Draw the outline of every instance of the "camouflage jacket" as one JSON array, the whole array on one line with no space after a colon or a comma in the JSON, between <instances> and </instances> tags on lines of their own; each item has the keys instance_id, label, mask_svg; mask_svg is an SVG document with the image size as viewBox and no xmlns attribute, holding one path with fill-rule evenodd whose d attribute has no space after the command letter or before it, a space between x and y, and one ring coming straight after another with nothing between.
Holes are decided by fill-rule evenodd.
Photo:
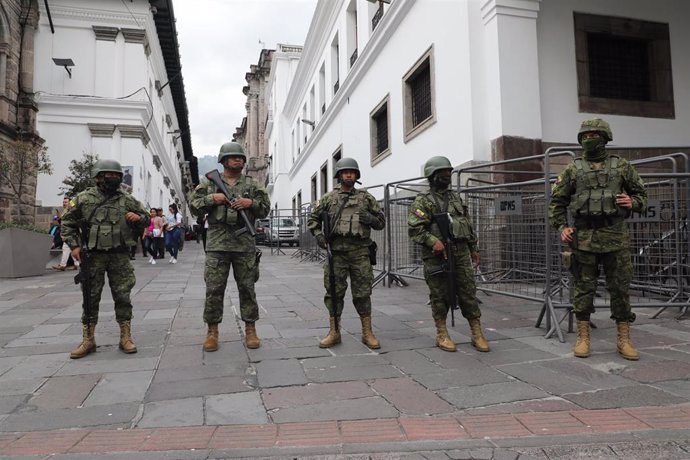
<instances>
[{"instance_id":1,"label":"camouflage jacket","mask_svg":"<svg viewBox=\"0 0 690 460\"><path fill-rule=\"evenodd\" d=\"M214 184L205 178L200 185L196 187L189 201L190 208L193 214L198 216L208 214L207 251L246 252L253 252L255 248L255 240L248 231L237 235L237 232L246 225L238 212L223 204L214 204L212 195L218 192ZM254 225L254 220L266 217L270 210L270 203L268 195L264 187L255 180L249 176L241 175L234 186L229 183L225 177L221 175L230 194L237 197L245 197L253 200L253 204L245 210L250 223Z\"/></svg>"},{"instance_id":2,"label":"camouflage jacket","mask_svg":"<svg viewBox=\"0 0 690 460\"><path fill-rule=\"evenodd\" d=\"M385 218L380 205L372 195L365 190L354 189L350 192L345 192L340 189L337 189L324 195L312 211L308 219L307 225L311 233L315 236L323 233L323 212L326 211L330 217L333 229L332 235L326 235L330 240L334 251L345 251L356 248L370 246L372 241L370 237L371 229L382 230L385 226ZM360 223L360 215L368 213L373 219L371 224Z\"/></svg>"},{"instance_id":3,"label":"camouflage jacket","mask_svg":"<svg viewBox=\"0 0 690 460\"><path fill-rule=\"evenodd\" d=\"M467 207L463 203L458 193L447 189L442 191L429 190L418 194L409 209L408 218L408 236L416 243L422 245L422 258L427 259L436 257L433 253L432 248L437 241L442 240L440 229L434 219L433 215L444 211L440 208L447 198L448 204L447 211L450 215L455 225L456 241L466 241L471 252L477 252L477 238L469 218Z\"/></svg>"},{"instance_id":4,"label":"camouflage jacket","mask_svg":"<svg viewBox=\"0 0 690 460\"><path fill-rule=\"evenodd\" d=\"M626 192L632 199L632 209L628 211L621 208L620 217L600 218L589 216L578 216L573 223L575 229L574 240L571 246L575 249L597 253L611 252L629 248L629 234L626 222L622 218L631 212L643 212L647 205L647 195L644 184L636 170L629 162L624 159L616 157L619 165L608 173L617 176L608 179L620 184L620 190L614 193ZM559 176L552 188L552 196L549 208L549 224L560 232L565 228L570 226L568 222L568 215L572 208L576 196L580 196L583 192L582 188L587 186L582 180L578 181L578 169L575 162L571 162ZM605 162L588 162L588 170L595 171L603 169ZM604 222L600 225L593 225L597 228L588 228L588 223L597 221Z\"/></svg>"},{"instance_id":5,"label":"camouflage jacket","mask_svg":"<svg viewBox=\"0 0 690 460\"><path fill-rule=\"evenodd\" d=\"M137 245L133 235L140 235L150 221L150 216L141 203L129 194L119 191L110 196L106 195L97 187L92 187L77 195L74 201L74 206L67 211L62 217L62 233L63 241L73 248L81 245L79 230L81 224L91 216L88 226L88 249L99 251L120 250L128 250L132 246ZM135 223L130 223L125 220L125 215L129 212L133 212L140 216L140 220Z\"/></svg>"}]
</instances>

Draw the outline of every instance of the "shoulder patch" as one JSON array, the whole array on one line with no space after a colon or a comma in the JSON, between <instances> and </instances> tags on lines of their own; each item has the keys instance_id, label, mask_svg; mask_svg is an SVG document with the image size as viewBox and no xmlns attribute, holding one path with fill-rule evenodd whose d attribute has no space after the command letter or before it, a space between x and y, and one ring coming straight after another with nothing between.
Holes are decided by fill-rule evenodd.
<instances>
[{"instance_id":1,"label":"shoulder patch","mask_svg":"<svg viewBox=\"0 0 690 460\"><path fill-rule=\"evenodd\" d=\"M428 220L428 218L426 214L420 209L415 209L414 214L416 216L421 219L426 220Z\"/></svg>"}]
</instances>

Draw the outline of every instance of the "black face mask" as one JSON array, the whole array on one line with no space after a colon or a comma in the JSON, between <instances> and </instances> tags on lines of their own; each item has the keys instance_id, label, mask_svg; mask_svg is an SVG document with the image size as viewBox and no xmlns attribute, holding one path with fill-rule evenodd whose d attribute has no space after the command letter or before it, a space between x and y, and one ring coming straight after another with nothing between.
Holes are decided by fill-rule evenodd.
<instances>
[{"instance_id":1,"label":"black face mask","mask_svg":"<svg viewBox=\"0 0 690 460\"><path fill-rule=\"evenodd\" d=\"M104 177L100 184L101 188L106 192L113 193L118 190L122 182L122 177Z\"/></svg>"},{"instance_id":2,"label":"black face mask","mask_svg":"<svg viewBox=\"0 0 690 460\"><path fill-rule=\"evenodd\" d=\"M433 179L431 185L435 188L441 189L445 189L449 187L451 183L451 177L449 176L442 176L438 174L433 177Z\"/></svg>"}]
</instances>

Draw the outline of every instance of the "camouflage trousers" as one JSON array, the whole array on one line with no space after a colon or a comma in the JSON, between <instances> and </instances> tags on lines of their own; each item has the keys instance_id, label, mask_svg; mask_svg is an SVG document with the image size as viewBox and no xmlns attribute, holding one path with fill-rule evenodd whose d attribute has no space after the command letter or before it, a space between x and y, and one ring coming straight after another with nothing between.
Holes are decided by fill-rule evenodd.
<instances>
[{"instance_id":1,"label":"camouflage trousers","mask_svg":"<svg viewBox=\"0 0 690 460\"><path fill-rule=\"evenodd\" d=\"M238 288L241 319L247 322L256 322L259 318L259 314L255 291L255 283L258 278L258 267L255 252L233 252L211 251L206 253L204 276L206 287L206 297L203 316L204 321L208 324L214 324L222 322L223 316L223 302L230 270L232 268L234 278Z\"/></svg>"},{"instance_id":2,"label":"camouflage trousers","mask_svg":"<svg viewBox=\"0 0 690 460\"><path fill-rule=\"evenodd\" d=\"M105 282L105 274L107 273L109 285L114 302L115 315L118 322L131 320L133 307L130 298L130 293L136 282L134 270L130 262L128 253L110 253L94 251L90 253L88 276L89 284L91 291L91 311L87 312L83 304L82 324L94 324L98 323L99 306Z\"/></svg>"},{"instance_id":3,"label":"camouflage trousers","mask_svg":"<svg viewBox=\"0 0 690 460\"><path fill-rule=\"evenodd\" d=\"M330 316L341 317L344 306L344 298L347 288L347 277L350 276L352 298L356 310L360 316L371 316L371 298L373 279L373 270L369 258L369 252L367 247L363 247L344 252L339 251L333 252L333 260L335 279L335 303L331 297L329 278L330 274L329 263L324 264L324 285L326 292L324 300Z\"/></svg>"},{"instance_id":4,"label":"camouflage trousers","mask_svg":"<svg viewBox=\"0 0 690 460\"><path fill-rule=\"evenodd\" d=\"M453 249L455 257L455 287L457 295L457 301L463 316L467 319L481 318L481 314L476 295L475 272L471 262L470 253L466 243L457 243ZM424 260L424 271L425 279L430 291L429 296L434 320L446 319L449 311L448 298L448 272L438 270L443 261L438 257Z\"/></svg>"},{"instance_id":5,"label":"camouflage trousers","mask_svg":"<svg viewBox=\"0 0 690 460\"><path fill-rule=\"evenodd\" d=\"M599 275L599 264L603 265L608 290L611 298L610 302L611 318L617 321L623 321L634 322L635 314L631 312L629 297L629 286L632 280L633 268L628 248L618 251L603 253L595 253L577 250L573 250L571 271L574 277L573 300L574 311L578 320L586 320L595 310L593 305L597 287L597 282Z\"/></svg>"}]
</instances>

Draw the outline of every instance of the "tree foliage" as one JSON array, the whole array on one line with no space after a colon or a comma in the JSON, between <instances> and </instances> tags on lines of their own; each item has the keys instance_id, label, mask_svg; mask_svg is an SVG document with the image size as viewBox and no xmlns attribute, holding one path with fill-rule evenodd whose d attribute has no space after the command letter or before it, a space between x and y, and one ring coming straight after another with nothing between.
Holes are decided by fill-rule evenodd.
<instances>
[{"instance_id":1,"label":"tree foliage","mask_svg":"<svg viewBox=\"0 0 690 460\"><path fill-rule=\"evenodd\" d=\"M59 186L60 191L65 195L71 198L75 197L79 193L90 187L95 186L95 182L91 175L91 171L98 159L98 155L94 153L84 152L82 159L75 159L71 160L68 168L71 174L62 181L65 186Z\"/></svg>"},{"instance_id":2,"label":"tree foliage","mask_svg":"<svg viewBox=\"0 0 690 460\"><path fill-rule=\"evenodd\" d=\"M33 223L35 215L35 190L36 178L38 174L52 174L53 168L45 146L38 145L32 142L23 140L21 136L12 142L0 144L0 179L2 187L11 192L15 207L12 213L12 222L27 224ZM33 196L28 195L31 189L26 187L34 185Z\"/></svg>"}]
</instances>

